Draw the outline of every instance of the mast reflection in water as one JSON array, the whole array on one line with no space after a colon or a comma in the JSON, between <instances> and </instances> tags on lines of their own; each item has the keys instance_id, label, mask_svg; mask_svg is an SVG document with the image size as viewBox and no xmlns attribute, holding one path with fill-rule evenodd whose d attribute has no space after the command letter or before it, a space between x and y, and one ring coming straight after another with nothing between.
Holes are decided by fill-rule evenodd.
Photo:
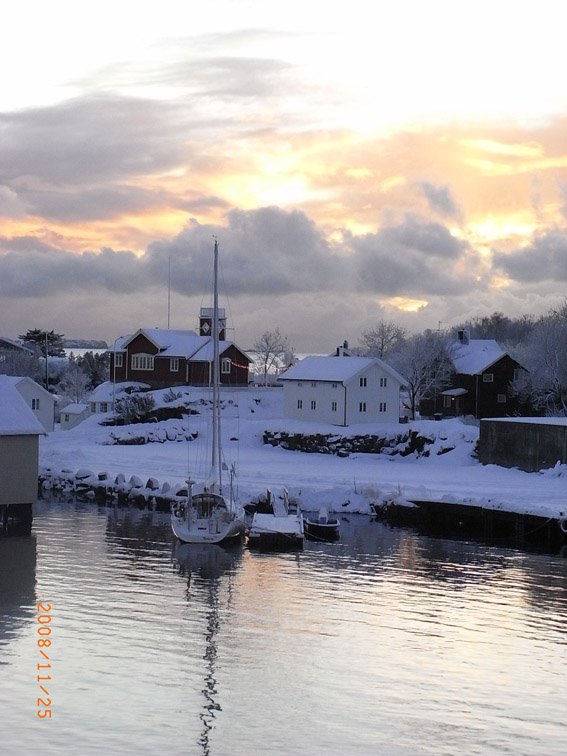
<instances>
[{"instance_id":1,"label":"mast reflection in water","mask_svg":"<svg viewBox=\"0 0 567 756\"><path fill-rule=\"evenodd\" d=\"M364 516L340 517L341 539L336 543L306 542L303 552L257 553L241 548L175 546L167 513L73 503L37 505L31 537L0 542L0 703L3 719L1 753L26 755L40 750L48 754L168 754L386 754L390 756L506 753L553 756L567 754L567 687L564 682L567 603L567 560L559 554L535 554L469 542L426 537L408 529L391 529ZM36 715L38 652L36 602L51 602L53 720L41 722Z\"/></svg>"},{"instance_id":2,"label":"mast reflection in water","mask_svg":"<svg viewBox=\"0 0 567 756\"><path fill-rule=\"evenodd\" d=\"M223 711L217 700L217 682L215 676L215 670L218 651L217 636L220 624L219 593L222 587L221 576L229 571L233 571L242 558L242 544L233 544L228 546L195 544L178 544L173 553L173 561L180 575L187 578L186 596L189 603L203 604L207 605L205 632L205 650L204 654L205 666L205 686L202 691L205 701L199 716L202 724L202 731L198 742L205 756L211 753L209 738L216 712ZM231 598L231 577L229 573L227 586L228 606Z\"/></svg>"}]
</instances>

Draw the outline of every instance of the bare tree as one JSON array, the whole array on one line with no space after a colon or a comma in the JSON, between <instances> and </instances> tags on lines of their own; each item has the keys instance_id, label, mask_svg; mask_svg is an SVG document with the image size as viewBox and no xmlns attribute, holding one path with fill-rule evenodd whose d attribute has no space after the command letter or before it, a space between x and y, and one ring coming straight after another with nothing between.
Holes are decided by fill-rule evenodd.
<instances>
[{"instance_id":1,"label":"bare tree","mask_svg":"<svg viewBox=\"0 0 567 756\"><path fill-rule=\"evenodd\" d=\"M415 335L405 340L399 350L392 354L390 359L393 365L406 379L406 383L410 405L411 418L415 419L416 412L422 399L431 395L433 391L441 390L449 384L450 377L454 369L450 357L450 349L445 338L441 334L431 331L425 331L424 333Z\"/></svg>"},{"instance_id":2,"label":"bare tree","mask_svg":"<svg viewBox=\"0 0 567 756\"><path fill-rule=\"evenodd\" d=\"M254 342L253 349L256 354L256 362L260 371L263 376L264 385L267 385L269 372L278 372L286 363L286 359L291 362L293 351L289 344L287 337L281 334L278 327L273 331L266 331Z\"/></svg>"},{"instance_id":3,"label":"bare tree","mask_svg":"<svg viewBox=\"0 0 567 756\"><path fill-rule=\"evenodd\" d=\"M387 354L397 349L404 341L406 334L406 330L392 321L381 320L375 327L364 332L360 341L367 356L385 359Z\"/></svg>"}]
</instances>

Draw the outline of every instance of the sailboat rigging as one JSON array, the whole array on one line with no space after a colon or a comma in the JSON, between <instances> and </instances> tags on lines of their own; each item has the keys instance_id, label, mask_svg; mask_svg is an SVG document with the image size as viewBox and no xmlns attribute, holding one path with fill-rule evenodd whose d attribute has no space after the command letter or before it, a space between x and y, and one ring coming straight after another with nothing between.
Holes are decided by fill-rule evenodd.
<instances>
[{"instance_id":1,"label":"sailboat rigging","mask_svg":"<svg viewBox=\"0 0 567 756\"><path fill-rule=\"evenodd\" d=\"M245 529L244 513L234 499L231 473L230 491L228 496L223 495L219 377L220 373L219 344L218 271L218 242L215 238L214 249L213 324L212 332L213 348L212 375L212 402L211 467L208 479L200 491L194 492L195 482L188 478L188 492L186 504L172 505L171 520L172 530L178 539L185 543L204 543L217 544L241 538Z\"/></svg>"}]
</instances>

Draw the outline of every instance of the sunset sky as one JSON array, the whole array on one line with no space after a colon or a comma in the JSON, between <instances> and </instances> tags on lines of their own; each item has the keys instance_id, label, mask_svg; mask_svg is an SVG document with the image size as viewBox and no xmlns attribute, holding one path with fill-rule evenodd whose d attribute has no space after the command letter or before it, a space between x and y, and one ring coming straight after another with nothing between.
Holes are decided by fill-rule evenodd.
<instances>
[{"instance_id":1,"label":"sunset sky","mask_svg":"<svg viewBox=\"0 0 567 756\"><path fill-rule=\"evenodd\" d=\"M567 6L559 0L463 0L331 1L211 0L201 4L185 0L101 0L97 2L12 0L3 9L0 37L0 336L14 337L38 326L75 338L113 339L142 327L196 328L199 307L210 303L213 237L218 237L221 254L221 303L228 309L232 337L245 349L265 330L279 328L298 352L331 350L345 339L356 346L362 333L382 319L394 320L411 331L454 327L467 318L501 311L510 316L543 314L563 302L567 291L567 98L564 55Z\"/></svg>"}]
</instances>

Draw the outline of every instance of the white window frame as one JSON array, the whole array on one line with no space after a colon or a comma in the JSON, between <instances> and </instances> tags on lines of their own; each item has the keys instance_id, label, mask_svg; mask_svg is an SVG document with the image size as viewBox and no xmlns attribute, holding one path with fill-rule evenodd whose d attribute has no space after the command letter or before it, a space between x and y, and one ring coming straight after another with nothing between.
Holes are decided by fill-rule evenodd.
<instances>
[{"instance_id":1,"label":"white window frame","mask_svg":"<svg viewBox=\"0 0 567 756\"><path fill-rule=\"evenodd\" d=\"M379 412L384 413L386 412L387 407L386 402L380 402L379 405Z\"/></svg>"},{"instance_id":2,"label":"white window frame","mask_svg":"<svg viewBox=\"0 0 567 756\"><path fill-rule=\"evenodd\" d=\"M359 413L364 413L367 411L366 402L359 402Z\"/></svg>"},{"instance_id":3,"label":"white window frame","mask_svg":"<svg viewBox=\"0 0 567 756\"><path fill-rule=\"evenodd\" d=\"M383 388L387 387L387 377L381 377L380 380L380 387L384 387Z\"/></svg>"},{"instance_id":4,"label":"white window frame","mask_svg":"<svg viewBox=\"0 0 567 756\"><path fill-rule=\"evenodd\" d=\"M501 394L497 394L497 403L504 404L506 403L507 399L506 394L505 394L499 393Z\"/></svg>"},{"instance_id":5,"label":"white window frame","mask_svg":"<svg viewBox=\"0 0 567 756\"><path fill-rule=\"evenodd\" d=\"M38 398L32 398L31 402L32 402L31 406L32 410L34 410L35 411L40 409L40 399Z\"/></svg>"},{"instance_id":6,"label":"white window frame","mask_svg":"<svg viewBox=\"0 0 567 756\"><path fill-rule=\"evenodd\" d=\"M120 353L116 353L114 354L115 360L115 368L119 368L123 367L124 363L124 355L121 351Z\"/></svg>"},{"instance_id":7,"label":"white window frame","mask_svg":"<svg viewBox=\"0 0 567 756\"><path fill-rule=\"evenodd\" d=\"M333 401L331 404L331 408L332 412L336 412L338 407L338 405L336 401Z\"/></svg>"},{"instance_id":8,"label":"white window frame","mask_svg":"<svg viewBox=\"0 0 567 756\"><path fill-rule=\"evenodd\" d=\"M492 383L494 380L494 374L492 373L483 373L482 378L483 383Z\"/></svg>"},{"instance_id":9,"label":"white window frame","mask_svg":"<svg viewBox=\"0 0 567 756\"><path fill-rule=\"evenodd\" d=\"M179 370L179 358L170 358L170 372L178 372Z\"/></svg>"},{"instance_id":10,"label":"white window frame","mask_svg":"<svg viewBox=\"0 0 567 756\"><path fill-rule=\"evenodd\" d=\"M367 378L365 377L360 377L359 382L359 386L362 387L366 387L367 385Z\"/></svg>"},{"instance_id":11,"label":"white window frame","mask_svg":"<svg viewBox=\"0 0 567 756\"><path fill-rule=\"evenodd\" d=\"M303 407L303 403L302 399L298 399L297 402L297 408L301 410Z\"/></svg>"},{"instance_id":12,"label":"white window frame","mask_svg":"<svg viewBox=\"0 0 567 756\"><path fill-rule=\"evenodd\" d=\"M316 410L316 400L311 400L311 410Z\"/></svg>"},{"instance_id":13,"label":"white window frame","mask_svg":"<svg viewBox=\"0 0 567 756\"><path fill-rule=\"evenodd\" d=\"M131 369L139 371L154 371L154 356L149 354L141 353L137 353L131 355Z\"/></svg>"},{"instance_id":14,"label":"white window frame","mask_svg":"<svg viewBox=\"0 0 567 756\"><path fill-rule=\"evenodd\" d=\"M222 358L221 365L221 373L225 375L229 375L231 373L232 361L230 358Z\"/></svg>"}]
</instances>

